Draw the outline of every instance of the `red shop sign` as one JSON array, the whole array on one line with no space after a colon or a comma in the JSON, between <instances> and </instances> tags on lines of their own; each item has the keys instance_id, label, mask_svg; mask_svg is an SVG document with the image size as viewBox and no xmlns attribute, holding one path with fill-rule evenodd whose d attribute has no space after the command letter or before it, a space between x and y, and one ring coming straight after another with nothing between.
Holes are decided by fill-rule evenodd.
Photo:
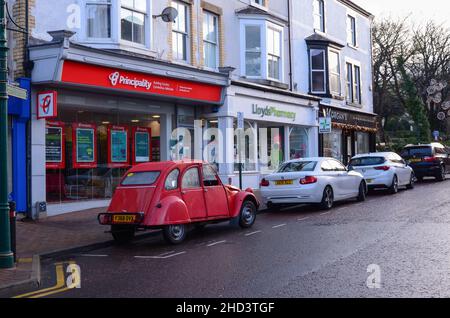
<instances>
[{"instance_id":1,"label":"red shop sign","mask_svg":"<svg viewBox=\"0 0 450 318\"><path fill-rule=\"evenodd\" d=\"M107 131L108 147L108 167L113 168L120 168L129 166L129 137L128 128L124 126L108 125Z\"/></svg>"},{"instance_id":2,"label":"red shop sign","mask_svg":"<svg viewBox=\"0 0 450 318\"><path fill-rule=\"evenodd\" d=\"M220 103L222 94L222 87L217 85L206 84L183 80L122 70L83 63L66 60L64 63L61 81L67 83L78 84L130 91L159 95L213 103Z\"/></svg>"},{"instance_id":3,"label":"red shop sign","mask_svg":"<svg viewBox=\"0 0 450 318\"><path fill-rule=\"evenodd\" d=\"M133 127L133 133L132 156L132 161L133 165L141 163L150 162L152 157L151 146L151 128L139 127Z\"/></svg>"},{"instance_id":4,"label":"red shop sign","mask_svg":"<svg viewBox=\"0 0 450 318\"><path fill-rule=\"evenodd\" d=\"M88 124L76 123L72 125L72 139L73 143L72 148L73 168L78 169L89 169L97 167L97 127L92 124Z\"/></svg>"},{"instance_id":5,"label":"red shop sign","mask_svg":"<svg viewBox=\"0 0 450 318\"><path fill-rule=\"evenodd\" d=\"M55 169L60 170L65 169L66 158L65 153L65 133L64 129L65 125L61 122L55 122L47 121L46 126L46 169Z\"/></svg>"}]
</instances>

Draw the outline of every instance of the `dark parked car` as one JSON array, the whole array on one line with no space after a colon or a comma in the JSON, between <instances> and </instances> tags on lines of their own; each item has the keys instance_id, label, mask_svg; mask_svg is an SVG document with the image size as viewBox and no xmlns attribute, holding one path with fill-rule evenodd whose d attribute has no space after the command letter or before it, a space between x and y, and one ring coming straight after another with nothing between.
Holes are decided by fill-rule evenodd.
<instances>
[{"instance_id":1,"label":"dark parked car","mask_svg":"<svg viewBox=\"0 0 450 318\"><path fill-rule=\"evenodd\" d=\"M439 181L445 180L447 172L450 172L450 155L449 148L439 143L431 143L433 144L415 145L409 145L404 148L401 155L408 163L414 171L416 177L420 182L425 177L435 177Z\"/></svg>"}]
</instances>

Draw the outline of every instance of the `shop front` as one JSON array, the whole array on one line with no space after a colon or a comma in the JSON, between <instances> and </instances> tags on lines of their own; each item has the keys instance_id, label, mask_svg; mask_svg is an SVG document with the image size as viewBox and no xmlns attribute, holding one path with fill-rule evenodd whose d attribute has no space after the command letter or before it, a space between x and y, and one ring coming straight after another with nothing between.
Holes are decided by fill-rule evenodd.
<instances>
[{"instance_id":1,"label":"shop front","mask_svg":"<svg viewBox=\"0 0 450 318\"><path fill-rule=\"evenodd\" d=\"M326 117L331 118L332 126L331 132L320 134L319 141L320 141L319 152L321 156L328 157L332 157L339 160L345 164L349 162L352 157L358 154L367 153L376 151L376 136L377 130L376 115L370 113L358 112L340 108L321 105L319 113L321 117Z\"/></svg>"},{"instance_id":2,"label":"shop front","mask_svg":"<svg viewBox=\"0 0 450 318\"><path fill-rule=\"evenodd\" d=\"M225 88L228 84L228 74L198 71L191 68L98 50L76 45L58 48L65 58L48 58L55 49L51 44L31 48L31 55L35 63L33 78L35 102L33 121L33 201L36 206L41 202L46 202L48 215L107 206L123 174L132 166L140 163L191 158L188 153L193 146L182 147L182 152L175 151L178 141L190 137L173 131L180 127L191 129L205 107L219 107L223 104Z\"/></svg>"},{"instance_id":3,"label":"shop front","mask_svg":"<svg viewBox=\"0 0 450 318\"><path fill-rule=\"evenodd\" d=\"M282 90L269 88L240 82L233 82L227 90L227 96L224 106L215 112L206 115L204 127L217 132L218 136L211 133L204 139L213 141L207 145L220 145L216 151L217 165L219 169L219 173L224 182L239 186L239 165L242 164L243 175L242 180L242 188L259 188L259 184L262 177L277 170L281 163L287 160L311 156L317 156L318 143L317 130L317 115L319 107L319 99ZM208 153L210 148L206 147Z\"/></svg>"}]
</instances>

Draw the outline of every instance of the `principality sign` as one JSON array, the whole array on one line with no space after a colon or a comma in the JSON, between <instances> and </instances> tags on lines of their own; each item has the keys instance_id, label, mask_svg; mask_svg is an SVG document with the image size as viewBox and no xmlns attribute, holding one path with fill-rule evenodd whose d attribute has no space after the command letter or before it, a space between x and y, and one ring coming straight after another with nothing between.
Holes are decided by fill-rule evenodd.
<instances>
[{"instance_id":1,"label":"principality sign","mask_svg":"<svg viewBox=\"0 0 450 318\"><path fill-rule=\"evenodd\" d=\"M47 92L42 92L38 93L37 98L37 118L40 119L46 119L53 118L57 117L57 92L55 91L45 91Z\"/></svg>"}]
</instances>

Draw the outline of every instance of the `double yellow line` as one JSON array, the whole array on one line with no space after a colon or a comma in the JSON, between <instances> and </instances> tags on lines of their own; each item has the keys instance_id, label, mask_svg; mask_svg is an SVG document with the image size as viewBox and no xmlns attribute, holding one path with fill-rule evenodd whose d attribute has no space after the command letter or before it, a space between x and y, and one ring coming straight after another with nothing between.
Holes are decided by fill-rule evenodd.
<instances>
[{"instance_id":1,"label":"double yellow line","mask_svg":"<svg viewBox=\"0 0 450 318\"><path fill-rule=\"evenodd\" d=\"M66 262L64 263L59 263L55 264L56 266L56 285L52 287L20 295L13 297L14 298L39 298L48 296L64 292L70 290L66 285L65 277L64 272L64 264L76 264L73 262Z\"/></svg>"}]
</instances>

